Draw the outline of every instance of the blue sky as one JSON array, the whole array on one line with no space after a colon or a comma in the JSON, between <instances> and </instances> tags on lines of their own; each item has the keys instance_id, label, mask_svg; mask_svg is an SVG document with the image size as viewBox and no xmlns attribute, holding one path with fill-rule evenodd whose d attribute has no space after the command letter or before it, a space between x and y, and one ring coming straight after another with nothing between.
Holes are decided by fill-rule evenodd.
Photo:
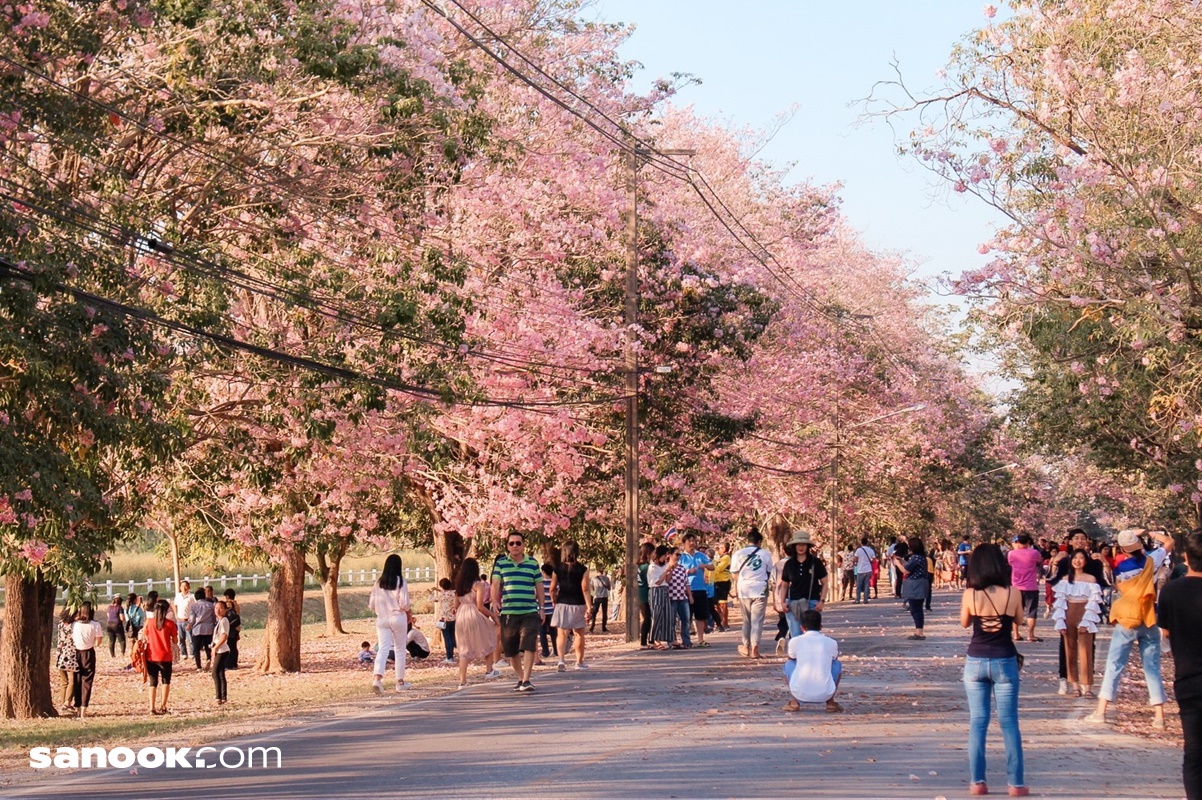
<instances>
[{"instance_id":1,"label":"blue sky","mask_svg":"<svg viewBox=\"0 0 1202 800\"><path fill-rule=\"evenodd\" d=\"M868 96L875 82L894 78L891 62L896 60L908 85L921 89L933 86L956 41L985 23L984 3L971 0L846 0L836 3L807 0L641 0L598 0L592 13L605 21L633 23L637 28L620 53L645 65L638 86L675 71L695 74L703 83L683 90L676 102L693 106L701 115L728 120L735 126L769 127L777 116L796 105L800 110L760 155L778 165L796 162L789 179L841 184L845 215L873 248L904 252L918 265L917 277L955 274L983 263L977 248L1002 222L1001 216L974 198L952 195L912 160L895 154L894 133L881 119L862 122L865 110L859 101ZM910 129L903 124L896 133L904 137Z\"/></svg>"}]
</instances>

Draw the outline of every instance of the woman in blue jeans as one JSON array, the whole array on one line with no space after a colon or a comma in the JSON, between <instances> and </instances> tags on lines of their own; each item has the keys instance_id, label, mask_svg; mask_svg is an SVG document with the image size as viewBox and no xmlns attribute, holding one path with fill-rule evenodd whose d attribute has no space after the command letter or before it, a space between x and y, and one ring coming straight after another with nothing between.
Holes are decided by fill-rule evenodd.
<instances>
[{"instance_id":1,"label":"woman in blue jeans","mask_svg":"<svg viewBox=\"0 0 1202 800\"><path fill-rule=\"evenodd\" d=\"M1027 796L1029 791L1024 782L1022 744L1018 721L1019 667L1012 631L1023 622L1021 593L1011 587L1009 566L1000 548L993 544L981 544L975 548L969 560L966 577L968 587L963 594L960 620L963 627L972 627L972 638L968 648L963 678L969 706L969 745L970 795L987 795L985 741L990 718L991 700L996 700L999 723L1002 729L1007 759L1007 778L1010 796Z\"/></svg>"}]
</instances>

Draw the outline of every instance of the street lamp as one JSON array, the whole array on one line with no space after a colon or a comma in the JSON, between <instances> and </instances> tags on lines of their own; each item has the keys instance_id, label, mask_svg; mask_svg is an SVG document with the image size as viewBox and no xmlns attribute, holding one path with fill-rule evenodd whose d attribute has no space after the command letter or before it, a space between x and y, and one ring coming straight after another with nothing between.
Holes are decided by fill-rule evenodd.
<instances>
[{"instance_id":1,"label":"street lamp","mask_svg":"<svg viewBox=\"0 0 1202 800\"><path fill-rule=\"evenodd\" d=\"M840 417L836 412L835 439L831 446L835 450L831 461L832 479L832 491L830 515L831 545L829 564L835 565L838 547L839 464L841 455L842 439L842 429ZM917 403L847 426L848 430L859 428L889 418L904 414L920 411L926 408L925 403Z\"/></svg>"}]
</instances>

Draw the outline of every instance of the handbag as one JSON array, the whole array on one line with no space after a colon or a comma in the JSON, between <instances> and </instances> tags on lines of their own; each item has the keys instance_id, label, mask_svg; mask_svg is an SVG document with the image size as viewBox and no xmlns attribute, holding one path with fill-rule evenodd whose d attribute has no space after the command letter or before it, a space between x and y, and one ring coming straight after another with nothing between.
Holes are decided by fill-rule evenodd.
<instances>
[{"instance_id":1,"label":"handbag","mask_svg":"<svg viewBox=\"0 0 1202 800\"><path fill-rule=\"evenodd\" d=\"M1024 655L1016 650L1016 654L1017 668L1021 671L1025 662L1025 658Z\"/></svg>"}]
</instances>

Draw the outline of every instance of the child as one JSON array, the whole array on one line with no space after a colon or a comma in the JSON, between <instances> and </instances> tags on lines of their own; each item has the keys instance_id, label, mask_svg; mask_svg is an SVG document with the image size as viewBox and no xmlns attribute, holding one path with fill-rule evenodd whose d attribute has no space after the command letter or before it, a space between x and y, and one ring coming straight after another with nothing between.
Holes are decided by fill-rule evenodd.
<instances>
[{"instance_id":1,"label":"child","mask_svg":"<svg viewBox=\"0 0 1202 800\"><path fill-rule=\"evenodd\" d=\"M360 666L365 666L370 667L373 663L375 658L375 654L370 643L366 641L361 643L361 649L358 654L358 662Z\"/></svg>"}]
</instances>

